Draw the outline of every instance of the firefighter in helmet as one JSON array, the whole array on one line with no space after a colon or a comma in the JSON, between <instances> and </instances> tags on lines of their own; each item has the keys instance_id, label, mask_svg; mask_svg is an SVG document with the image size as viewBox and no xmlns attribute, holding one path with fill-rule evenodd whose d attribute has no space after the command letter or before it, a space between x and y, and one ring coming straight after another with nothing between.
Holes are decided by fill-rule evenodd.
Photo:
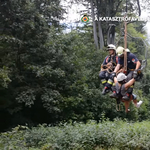
<instances>
[{"instance_id":1,"label":"firefighter in helmet","mask_svg":"<svg viewBox=\"0 0 150 150\"><path fill-rule=\"evenodd\" d=\"M138 76L138 70L141 66L141 63L140 62L134 54L129 51L129 49L126 49L126 50L122 47L120 46L116 49L116 53L118 57L118 63L114 70L113 74L112 72L112 77L115 77L117 72L118 72L120 68L124 67L124 51L128 51L127 52L127 74L126 72L127 78L127 82L132 79L133 76L133 74L136 79ZM131 93L132 95L133 90L133 86L134 84L128 88L128 92L121 98L124 100L129 100L130 98ZM116 96L116 94L114 90L113 93L109 96L115 98Z\"/></svg>"},{"instance_id":2,"label":"firefighter in helmet","mask_svg":"<svg viewBox=\"0 0 150 150\"><path fill-rule=\"evenodd\" d=\"M111 74L114 70L114 69L118 62L118 56L116 56L116 46L112 44L109 44L107 47L108 52L109 50L109 55L105 57L105 58L102 65L101 66L101 70L99 74L99 77L101 81L104 86L104 88L102 92L103 96L104 95L110 91L113 84L113 79L111 75Z\"/></svg>"}]
</instances>

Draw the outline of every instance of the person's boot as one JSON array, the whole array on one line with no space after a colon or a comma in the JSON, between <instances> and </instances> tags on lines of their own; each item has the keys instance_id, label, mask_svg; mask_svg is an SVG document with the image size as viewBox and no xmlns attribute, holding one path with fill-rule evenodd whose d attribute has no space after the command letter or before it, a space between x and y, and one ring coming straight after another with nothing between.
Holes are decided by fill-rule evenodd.
<instances>
[{"instance_id":1,"label":"person's boot","mask_svg":"<svg viewBox=\"0 0 150 150\"><path fill-rule=\"evenodd\" d=\"M109 91L110 91L108 87L104 87L103 92L102 90L102 95L106 95L105 94L109 93Z\"/></svg>"},{"instance_id":2,"label":"person's boot","mask_svg":"<svg viewBox=\"0 0 150 150\"><path fill-rule=\"evenodd\" d=\"M111 99L112 98L114 98L118 99L119 97L114 90L112 94L110 94Z\"/></svg>"},{"instance_id":3,"label":"person's boot","mask_svg":"<svg viewBox=\"0 0 150 150\"><path fill-rule=\"evenodd\" d=\"M126 95L121 98L124 100L129 100L130 99L130 95L127 93Z\"/></svg>"}]
</instances>

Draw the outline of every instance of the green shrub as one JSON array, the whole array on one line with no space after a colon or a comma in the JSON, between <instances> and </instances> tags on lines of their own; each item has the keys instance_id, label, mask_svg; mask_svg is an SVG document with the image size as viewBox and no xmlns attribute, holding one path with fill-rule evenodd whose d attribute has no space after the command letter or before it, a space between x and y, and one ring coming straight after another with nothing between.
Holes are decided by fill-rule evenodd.
<instances>
[{"instance_id":1,"label":"green shrub","mask_svg":"<svg viewBox=\"0 0 150 150\"><path fill-rule=\"evenodd\" d=\"M58 126L53 127L46 125L39 125L38 127L34 127L30 129L23 126L19 126L15 128L10 132L5 132L0 134L0 149L23 150L100 150L104 149L113 150L149 150L150 144L150 140L149 142L150 136L150 125L149 121L139 122L134 123L126 121L119 120L111 121L104 119L102 122L97 124L95 121L90 121L86 124L80 123L75 122L70 124L61 124Z\"/></svg>"}]
</instances>

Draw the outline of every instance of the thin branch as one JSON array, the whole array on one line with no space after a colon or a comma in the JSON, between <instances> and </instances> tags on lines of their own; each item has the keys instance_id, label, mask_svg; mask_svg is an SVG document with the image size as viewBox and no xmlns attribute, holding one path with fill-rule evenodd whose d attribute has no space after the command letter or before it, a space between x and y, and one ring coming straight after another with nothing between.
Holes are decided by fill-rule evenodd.
<instances>
[{"instance_id":1,"label":"thin branch","mask_svg":"<svg viewBox=\"0 0 150 150\"><path fill-rule=\"evenodd\" d=\"M118 9L122 1L123 0L120 0L117 5L116 8L116 10L113 15L114 17L118 11Z\"/></svg>"}]
</instances>

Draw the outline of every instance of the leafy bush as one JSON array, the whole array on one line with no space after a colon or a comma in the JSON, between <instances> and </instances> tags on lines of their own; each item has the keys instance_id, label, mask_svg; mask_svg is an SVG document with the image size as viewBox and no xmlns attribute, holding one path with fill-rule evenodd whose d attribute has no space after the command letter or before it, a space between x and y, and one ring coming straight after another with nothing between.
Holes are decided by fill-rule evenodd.
<instances>
[{"instance_id":1,"label":"leafy bush","mask_svg":"<svg viewBox=\"0 0 150 150\"><path fill-rule=\"evenodd\" d=\"M126 121L118 120L120 119L114 121L104 120L100 123L97 124L95 121L90 121L86 124L80 123L75 122L70 124L60 124L59 126L53 127L46 125L39 125L38 127L34 127L30 129L23 126L19 126L15 128L10 132L5 132L0 134L0 149L23 150L52 150L100 150L104 149L117 150L149 150L150 144L150 130L149 132L150 125L149 121L139 122L134 123Z\"/></svg>"}]
</instances>

